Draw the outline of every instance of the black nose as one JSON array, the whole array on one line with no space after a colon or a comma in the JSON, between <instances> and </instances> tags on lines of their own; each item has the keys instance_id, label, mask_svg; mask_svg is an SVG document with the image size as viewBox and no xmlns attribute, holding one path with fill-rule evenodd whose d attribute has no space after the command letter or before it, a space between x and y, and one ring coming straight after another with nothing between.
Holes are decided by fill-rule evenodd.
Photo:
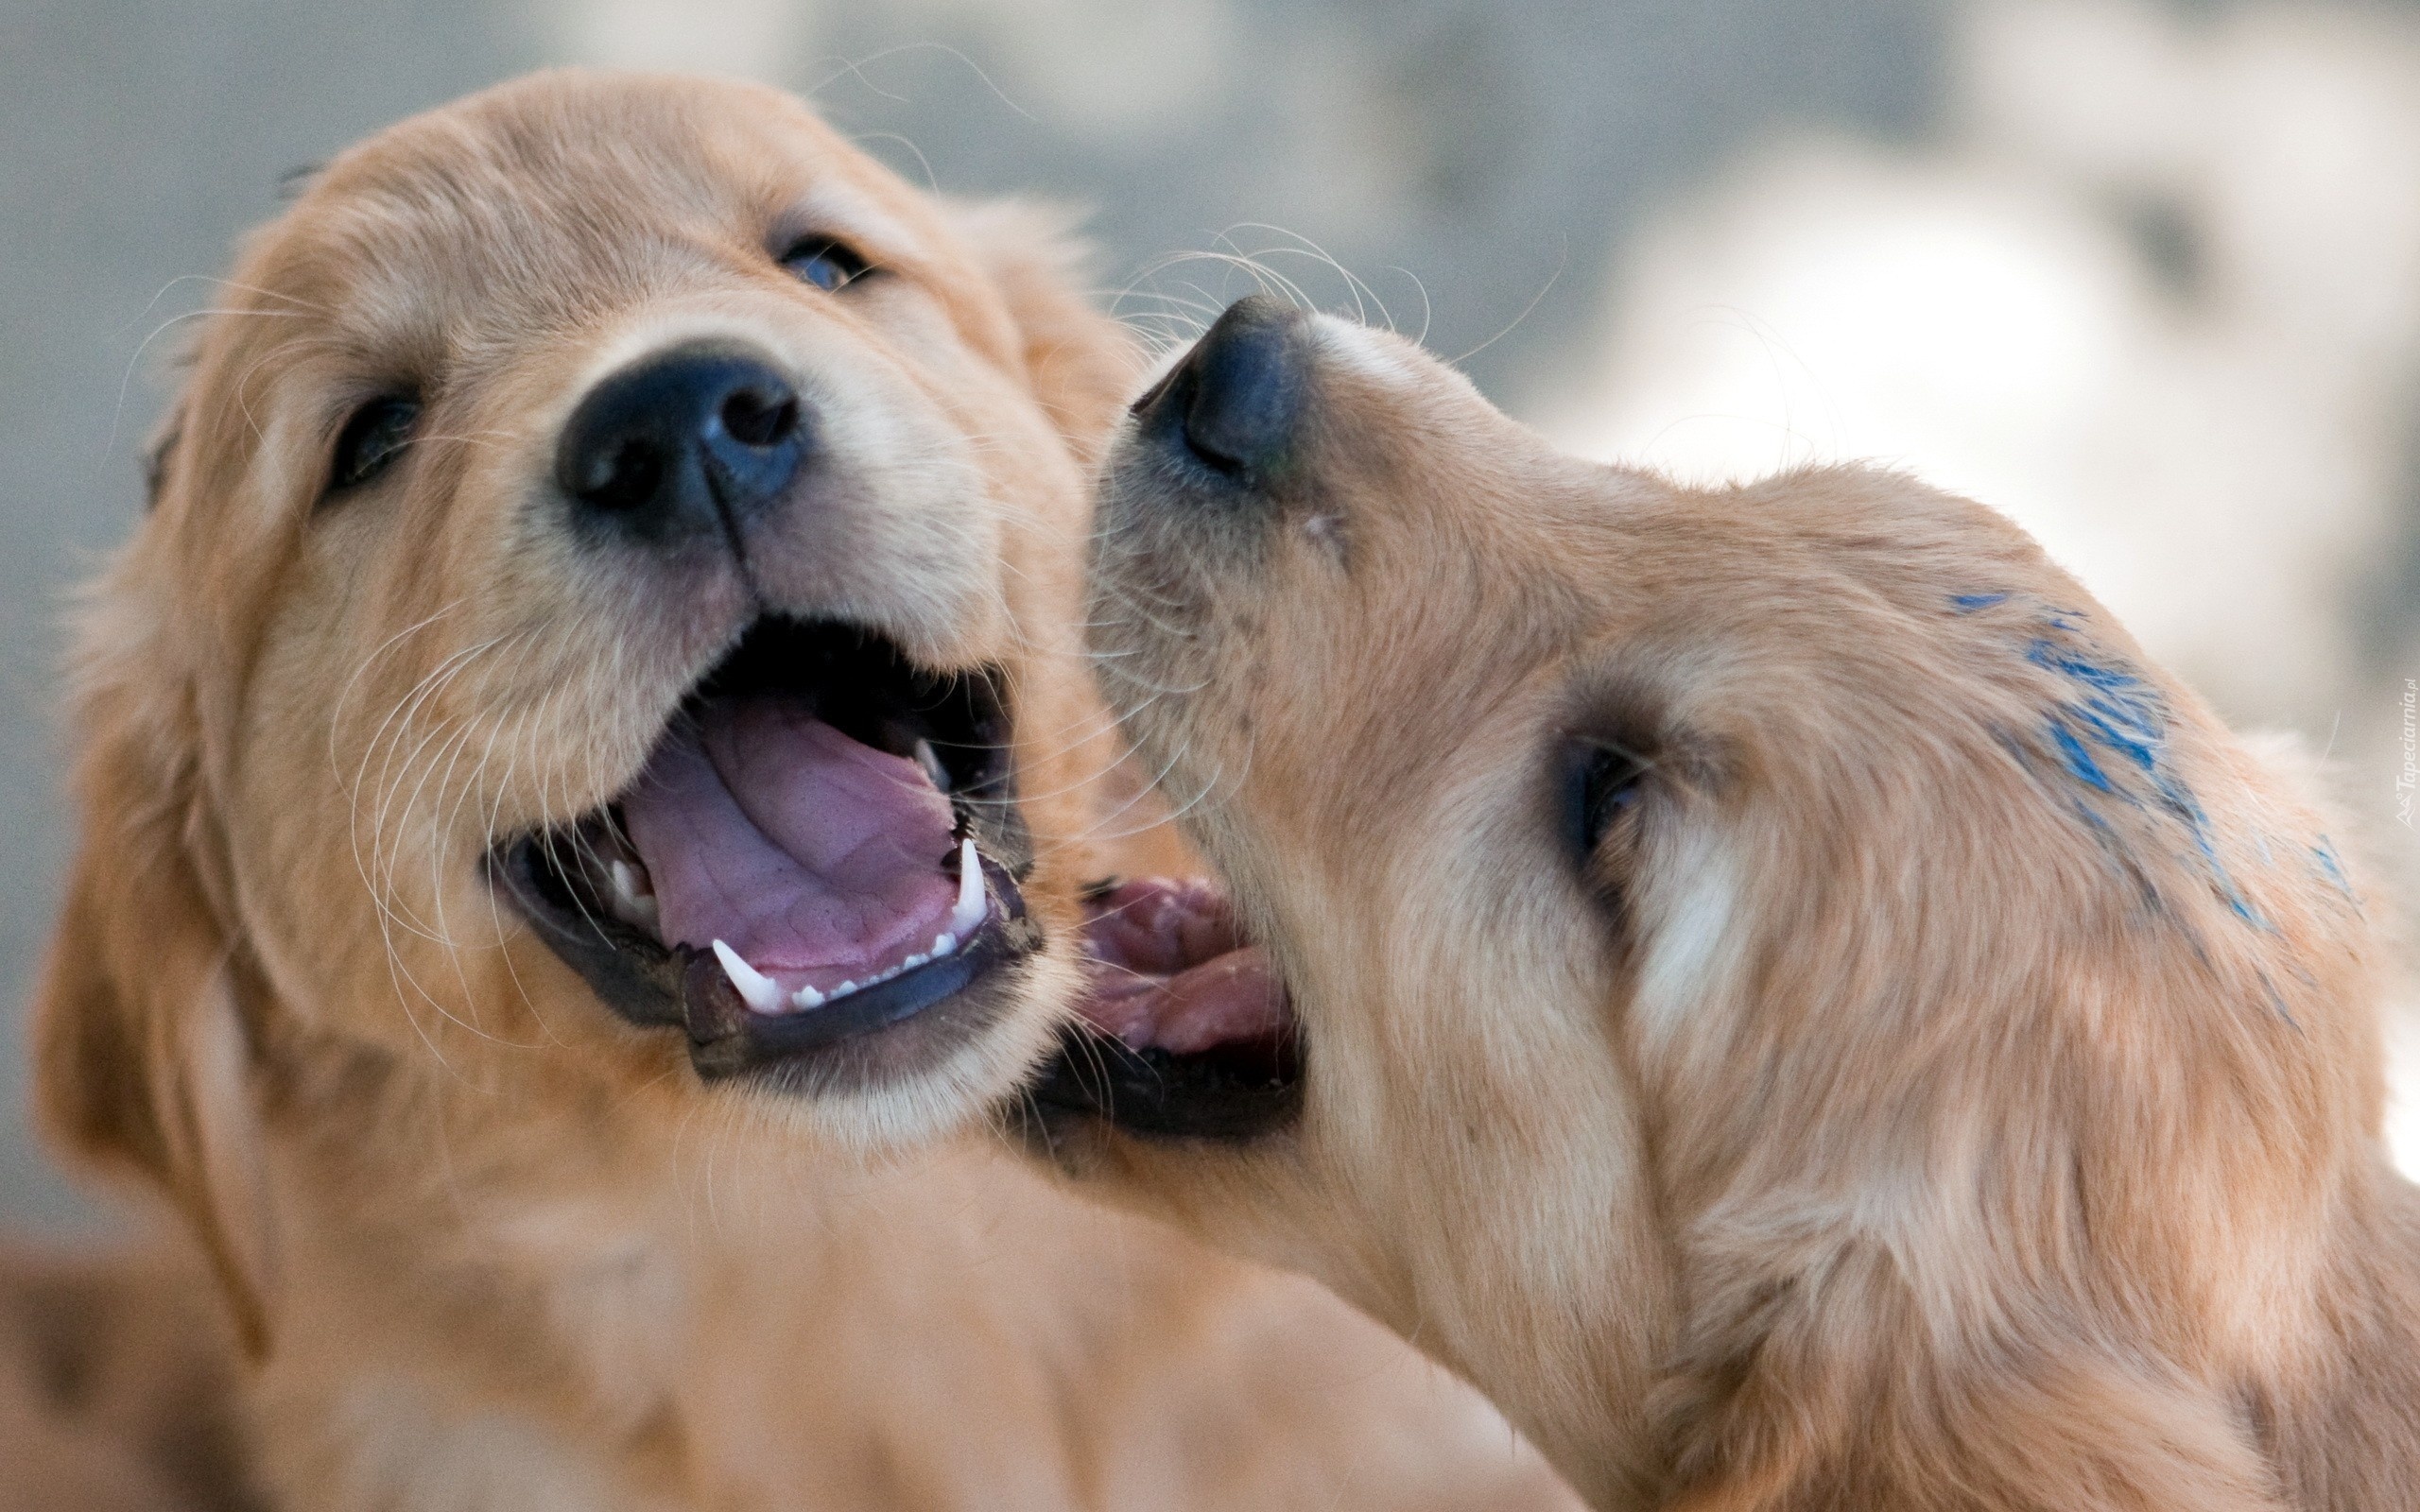
<instances>
[{"instance_id":1,"label":"black nose","mask_svg":"<svg viewBox=\"0 0 2420 1512\"><path fill-rule=\"evenodd\" d=\"M744 527L750 518L784 495L813 446L812 418L789 382L762 360L726 348L684 347L649 356L600 382L579 404L562 434L557 459L557 480L584 516L648 541L664 541L694 534Z\"/></svg>"},{"instance_id":2,"label":"black nose","mask_svg":"<svg viewBox=\"0 0 2420 1512\"><path fill-rule=\"evenodd\" d=\"M1167 379L1136 405L1137 413L1181 433L1185 446L1205 464L1219 472L1256 482L1283 465L1295 438L1306 391L1308 317L1276 298L1256 295L1237 301L1223 314Z\"/></svg>"}]
</instances>

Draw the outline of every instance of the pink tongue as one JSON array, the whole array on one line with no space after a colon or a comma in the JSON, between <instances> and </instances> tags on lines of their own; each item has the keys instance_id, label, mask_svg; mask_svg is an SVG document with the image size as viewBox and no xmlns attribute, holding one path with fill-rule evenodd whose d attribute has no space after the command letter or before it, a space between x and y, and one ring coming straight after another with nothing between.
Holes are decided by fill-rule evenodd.
<instances>
[{"instance_id":1,"label":"pink tongue","mask_svg":"<svg viewBox=\"0 0 2420 1512\"><path fill-rule=\"evenodd\" d=\"M951 806L915 763L857 743L788 699L751 697L712 702L694 726L684 720L668 733L622 806L625 828L653 883L664 941L703 949L719 938L752 965L791 989L809 984L822 990L927 951L947 923L957 883L940 868L953 849Z\"/></svg>"},{"instance_id":2,"label":"pink tongue","mask_svg":"<svg viewBox=\"0 0 2420 1512\"><path fill-rule=\"evenodd\" d=\"M1084 937L1096 968L1079 1010L1089 1022L1137 1049L1155 1046L1184 1055L1232 1042L1264 1040L1278 1035L1286 1025L1285 1001L1261 948L1241 942L1224 900L1208 884L1155 879L1130 880L1092 904Z\"/></svg>"}]
</instances>

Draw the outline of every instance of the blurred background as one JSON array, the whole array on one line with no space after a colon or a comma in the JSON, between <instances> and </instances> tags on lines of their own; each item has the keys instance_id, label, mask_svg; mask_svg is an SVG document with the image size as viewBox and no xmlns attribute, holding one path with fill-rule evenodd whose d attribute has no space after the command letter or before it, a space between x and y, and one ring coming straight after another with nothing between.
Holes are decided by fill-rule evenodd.
<instances>
[{"instance_id":1,"label":"blurred background","mask_svg":"<svg viewBox=\"0 0 2420 1512\"><path fill-rule=\"evenodd\" d=\"M139 514L138 450L163 399L181 335L241 231L276 212L281 180L393 119L534 66L575 61L750 75L798 90L909 179L954 192L1032 194L1093 206L1103 300L1165 336L1253 285L1203 252L1252 255L1314 301L1423 335L1504 406L1577 450L1719 479L1824 457L1881 458L2012 513L2236 724L2287 729L2325 760L2373 869L2372 907L2411 919L2420 888L2411 700L2420 671L2420 6L2284 0L1644 0L1482 5L1439 0L900 0L872 7L818 0L0 1L0 1225L75 1228L99 1211L48 1167L26 1128L23 1012L68 849L56 675L62 594ZM2420 1172L2420 1111L2407 1099L2395 1130L2405 1166ZM2408 1085L2420 1095L2420 1040L2396 1027Z\"/></svg>"}]
</instances>

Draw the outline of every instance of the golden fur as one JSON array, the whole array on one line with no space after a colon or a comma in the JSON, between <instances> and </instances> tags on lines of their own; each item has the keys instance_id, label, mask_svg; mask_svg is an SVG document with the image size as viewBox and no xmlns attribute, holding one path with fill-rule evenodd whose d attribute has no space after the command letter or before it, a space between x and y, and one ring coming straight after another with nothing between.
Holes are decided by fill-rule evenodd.
<instances>
[{"instance_id":1,"label":"golden fur","mask_svg":"<svg viewBox=\"0 0 2420 1512\"><path fill-rule=\"evenodd\" d=\"M11 1512L253 1512L261 1505L250 1480L238 1413L230 1406L237 1354L205 1277L188 1251L168 1245L111 1252L51 1251L0 1244L0 1509Z\"/></svg>"},{"instance_id":2,"label":"golden fur","mask_svg":"<svg viewBox=\"0 0 2420 1512\"><path fill-rule=\"evenodd\" d=\"M200 335L159 455L154 508L89 596L75 675L83 839L40 998L40 1091L65 1147L167 1195L208 1256L243 1339L260 1477L279 1505L318 1509L1553 1505L1564 1494L1464 1390L1307 1285L1251 1272L1143 1224L1090 1214L986 1146L895 1153L1016 1080L1046 1041L1072 969L1077 885L1117 853L1081 841L1115 752L1073 656L1084 469L1132 372L1126 338L1072 292L1057 233L1028 211L944 205L885 173L786 96L741 85L571 73L534 77L405 123L347 152L243 251ZM625 1024L498 900L482 865L497 838L592 808L630 780L684 689L747 612L729 571L675 596L573 549L544 481L556 430L588 384L631 356L696 336L748 343L810 381L856 490L751 543L749 591L796 611L847 611L941 669L997 662L1014 684L1019 773L1038 856L1026 897L1049 936L1002 1013L932 1067L814 1099L698 1078L677 1033ZM406 459L372 490L314 508L345 413L399 380L428 401ZM810 288L775 261L783 218L852 238L885 272L860 292Z\"/></svg>"},{"instance_id":3,"label":"golden fur","mask_svg":"<svg viewBox=\"0 0 2420 1512\"><path fill-rule=\"evenodd\" d=\"M1266 488L1237 490L1138 425L1115 442L1099 514L1094 635L1108 689L1288 986L1304 1044L1304 1111L1292 1126L1239 1145L1153 1143L1084 1120L1052 1129L1058 1160L1093 1189L1321 1278L1487 1390L1595 1504L1736 1512L2387 1508L2420 1503L2420 1200L2381 1149L2380 945L2326 824L2004 518L1888 472L1839 466L1709 490L1559 455L1440 364L1392 336L1317 318L1299 326L1301 416ZM1613 794L1591 849L1573 793ZM1575 789L1575 760L1636 781Z\"/></svg>"}]
</instances>

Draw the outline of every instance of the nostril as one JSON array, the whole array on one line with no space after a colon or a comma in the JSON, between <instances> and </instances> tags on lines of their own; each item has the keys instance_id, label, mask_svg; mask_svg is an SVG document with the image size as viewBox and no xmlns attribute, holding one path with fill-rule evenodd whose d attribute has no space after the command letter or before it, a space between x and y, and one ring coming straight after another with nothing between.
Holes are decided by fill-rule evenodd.
<instances>
[{"instance_id":1,"label":"nostril","mask_svg":"<svg viewBox=\"0 0 2420 1512\"><path fill-rule=\"evenodd\" d=\"M585 503L599 508L614 511L635 509L651 502L660 490L665 472L665 459L660 448L648 439L629 438L610 448L592 452L582 458L572 480L572 492Z\"/></svg>"},{"instance_id":2,"label":"nostril","mask_svg":"<svg viewBox=\"0 0 2420 1512\"><path fill-rule=\"evenodd\" d=\"M762 393L743 388L726 399L719 412L724 432L746 446L761 449L775 447L791 438L799 428L800 411L797 397L788 393Z\"/></svg>"},{"instance_id":3,"label":"nostril","mask_svg":"<svg viewBox=\"0 0 2420 1512\"><path fill-rule=\"evenodd\" d=\"M815 453L816 415L786 375L749 352L702 343L673 348L642 359L599 381L576 405L558 440L557 476L563 491L588 519L608 523L621 535L658 544L727 532L790 495L797 475Z\"/></svg>"},{"instance_id":4,"label":"nostril","mask_svg":"<svg viewBox=\"0 0 2420 1512\"><path fill-rule=\"evenodd\" d=\"M1251 446L1239 438L1248 433L1230 422L1234 417L1197 404L1187 416L1184 438L1192 454L1215 472L1237 478L1249 471L1253 460Z\"/></svg>"},{"instance_id":5,"label":"nostril","mask_svg":"<svg viewBox=\"0 0 2420 1512\"><path fill-rule=\"evenodd\" d=\"M1306 318L1288 304L1256 296L1237 302L1222 315L1183 365L1181 382L1168 390L1167 403L1181 414L1182 436L1191 454L1214 471L1239 479L1263 475L1282 465L1292 443L1305 398L1306 386L1304 332Z\"/></svg>"}]
</instances>

